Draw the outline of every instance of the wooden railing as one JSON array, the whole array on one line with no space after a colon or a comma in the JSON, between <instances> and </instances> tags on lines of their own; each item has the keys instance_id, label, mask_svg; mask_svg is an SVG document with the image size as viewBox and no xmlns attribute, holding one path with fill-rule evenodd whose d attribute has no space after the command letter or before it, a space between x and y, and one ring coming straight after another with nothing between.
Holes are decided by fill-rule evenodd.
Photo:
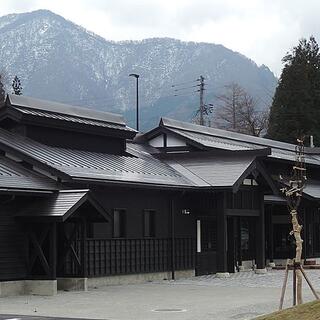
<instances>
[{"instance_id":1,"label":"wooden railing","mask_svg":"<svg viewBox=\"0 0 320 320\"><path fill-rule=\"evenodd\" d=\"M172 264L172 240L164 238L160 239L149 238L147 239L86 239L86 256L84 260L86 268L86 273L88 277L97 276L153 272L170 271ZM175 253L174 258L176 270L193 269L195 266L195 240L191 238L177 238L174 240L175 248Z\"/></svg>"}]
</instances>

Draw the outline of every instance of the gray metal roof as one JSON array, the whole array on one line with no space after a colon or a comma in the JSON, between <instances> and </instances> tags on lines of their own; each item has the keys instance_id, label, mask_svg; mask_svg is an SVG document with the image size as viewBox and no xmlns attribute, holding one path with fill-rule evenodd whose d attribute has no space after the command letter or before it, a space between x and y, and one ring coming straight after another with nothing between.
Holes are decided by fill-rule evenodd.
<instances>
[{"instance_id":1,"label":"gray metal roof","mask_svg":"<svg viewBox=\"0 0 320 320\"><path fill-rule=\"evenodd\" d=\"M286 204L286 199L283 197L279 195L264 195L264 202L267 203L285 204Z\"/></svg>"},{"instance_id":2,"label":"gray metal roof","mask_svg":"<svg viewBox=\"0 0 320 320\"><path fill-rule=\"evenodd\" d=\"M307 180L305 187L303 191L303 193L316 199L320 199L320 181L311 180Z\"/></svg>"},{"instance_id":3,"label":"gray metal roof","mask_svg":"<svg viewBox=\"0 0 320 320\"><path fill-rule=\"evenodd\" d=\"M191 187L192 183L168 165L160 160L153 157L147 152L143 153L141 151L131 155L129 154L125 156L69 149L48 146L22 136L0 129L0 147L9 150L13 150L15 155L23 158L27 157L37 161L41 164L54 169L61 173L77 180L82 179L108 181L130 183L144 183L149 184Z\"/></svg>"},{"instance_id":4,"label":"gray metal roof","mask_svg":"<svg viewBox=\"0 0 320 320\"><path fill-rule=\"evenodd\" d=\"M7 189L13 191L15 190L32 192L45 191L53 191L58 189L56 182L52 180L25 168L20 164L19 164L14 161L4 157L5 156L0 156L0 190L3 191Z\"/></svg>"},{"instance_id":5,"label":"gray metal roof","mask_svg":"<svg viewBox=\"0 0 320 320\"><path fill-rule=\"evenodd\" d=\"M164 127L174 133L200 144L205 147L211 148L215 148L232 151L249 150L256 150L266 148L271 148L271 154L267 157L285 160L294 161L295 159L295 145L278 141L238 133L209 127L202 126L166 118L162 118L160 122L160 127ZM318 148L305 148L305 157L306 163L318 165L320 164L320 155L316 154L319 152Z\"/></svg>"},{"instance_id":6,"label":"gray metal roof","mask_svg":"<svg viewBox=\"0 0 320 320\"><path fill-rule=\"evenodd\" d=\"M77 123L88 125L113 129L118 129L122 130L135 132L135 130L127 126L113 123L96 120L87 119L79 117L68 115L63 114L44 111L40 111L26 108L22 107L13 107L14 109L23 113L24 114L46 118Z\"/></svg>"},{"instance_id":7,"label":"gray metal roof","mask_svg":"<svg viewBox=\"0 0 320 320\"><path fill-rule=\"evenodd\" d=\"M31 218L29 217L37 218L54 219L60 221L64 221L70 217L84 202L89 201L97 209L102 216L108 219L108 215L102 207L96 205L94 201L91 200L89 194L89 190L66 190L60 191L51 197L38 200L31 205L25 208L19 213L17 215L18 217Z\"/></svg>"},{"instance_id":8,"label":"gray metal roof","mask_svg":"<svg viewBox=\"0 0 320 320\"><path fill-rule=\"evenodd\" d=\"M175 133L186 138L196 142L204 146L212 148L216 148L220 149L236 151L245 150L253 150L262 149L263 147L243 142L232 140L225 138L206 135L199 133L182 130L179 130L170 128L170 131Z\"/></svg>"},{"instance_id":9,"label":"gray metal roof","mask_svg":"<svg viewBox=\"0 0 320 320\"><path fill-rule=\"evenodd\" d=\"M83 124L114 129L118 129L135 132L135 130L126 126L123 116L106 112L98 111L91 109L64 104L32 98L24 96L12 95L8 94L6 105L23 114L38 117L47 118Z\"/></svg>"},{"instance_id":10,"label":"gray metal roof","mask_svg":"<svg viewBox=\"0 0 320 320\"><path fill-rule=\"evenodd\" d=\"M218 155L216 156L203 154L203 156L195 158L192 155L176 157L175 159L167 160L167 163L171 165L174 169L184 175L197 186L202 187L233 187L250 166L255 162L255 156L251 155L231 155Z\"/></svg>"},{"instance_id":11,"label":"gray metal roof","mask_svg":"<svg viewBox=\"0 0 320 320\"><path fill-rule=\"evenodd\" d=\"M218 129L210 127L202 126L185 122L175 120L166 118L162 118L159 126L164 126L170 128L174 128L192 132L200 133L205 135L225 138L236 141L248 143L258 146L267 147L271 147L283 149L293 151L295 151L295 145L274 140L262 138L234 132L225 130Z\"/></svg>"}]
</instances>

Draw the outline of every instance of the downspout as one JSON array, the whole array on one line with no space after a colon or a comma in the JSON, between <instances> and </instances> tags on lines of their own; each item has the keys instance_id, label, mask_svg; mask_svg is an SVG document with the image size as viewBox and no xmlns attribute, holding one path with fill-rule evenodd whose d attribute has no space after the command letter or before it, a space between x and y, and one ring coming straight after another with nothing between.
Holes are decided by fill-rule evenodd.
<instances>
[{"instance_id":1,"label":"downspout","mask_svg":"<svg viewBox=\"0 0 320 320\"><path fill-rule=\"evenodd\" d=\"M171 223L171 263L171 268L172 280L175 280L175 226L174 207L174 200L172 197L170 200L170 205Z\"/></svg>"}]
</instances>

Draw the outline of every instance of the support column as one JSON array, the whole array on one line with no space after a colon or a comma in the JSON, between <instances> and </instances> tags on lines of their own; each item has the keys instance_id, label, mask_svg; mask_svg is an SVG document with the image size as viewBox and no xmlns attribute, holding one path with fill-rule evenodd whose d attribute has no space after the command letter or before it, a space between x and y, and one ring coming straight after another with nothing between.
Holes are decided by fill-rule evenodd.
<instances>
[{"instance_id":1,"label":"support column","mask_svg":"<svg viewBox=\"0 0 320 320\"><path fill-rule=\"evenodd\" d=\"M270 262L273 263L274 259L274 234L273 217L274 206L275 205L271 204L270 211L270 220L269 218L270 226L270 240L269 244L270 248Z\"/></svg>"},{"instance_id":2,"label":"support column","mask_svg":"<svg viewBox=\"0 0 320 320\"><path fill-rule=\"evenodd\" d=\"M229 276L228 270L227 261L227 228L226 205L226 193L224 192L219 194L218 198L217 209L217 276Z\"/></svg>"},{"instance_id":3,"label":"support column","mask_svg":"<svg viewBox=\"0 0 320 320\"><path fill-rule=\"evenodd\" d=\"M256 262L257 266L256 273L264 273L266 272L265 263L265 224L264 203L264 198L262 190L260 193L260 214L259 216L256 220L256 236L255 234L256 240Z\"/></svg>"},{"instance_id":4,"label":"support column","mask_svg":"<svg viewBox=\"0 0 320 320\"><path fill-rule=\"evenodd\" d=\"M229 273L233 273L235 272L236 262L236 243L235 239L236 231L236 217L228 217L227 220L227 257L228 271Z\"/></svg>"},{"instance_id":5,"label":"support column","mask_svg":"<svg viewBox=\"0 0 320 320\"><path fill-rule=\"evenodd\" d=\"M172 280L175 280L175 213L174 200L173 197L170 201L170 206L171 224L171 276Z\"/></svg>"},{"instance_id":6,"label":"support column","mask_svg":"<svg viewBox=\"0 0 320 320\"><path fill-rule=\"evenodd\" d=\"M87 238L87 222L85 217L84 216L81 222L81 237L82 235L81 244L81 272L83 277L87 277L88 275L88 271L87 264L88 264L87 260L88 254L87 249L88 251Z\"/></svg>"},{"instance_id":7,"label":"support column","mask_svg":"<svg viewBox=\"0 0 320 320\"><path fill-rule=\"evenodd\" d=\"M52 225L51 229L50 240L50 259L51 275L51 279L56 279L57 265L57 231L56 224L55 221Z\"/></svg>"}]
</instances>

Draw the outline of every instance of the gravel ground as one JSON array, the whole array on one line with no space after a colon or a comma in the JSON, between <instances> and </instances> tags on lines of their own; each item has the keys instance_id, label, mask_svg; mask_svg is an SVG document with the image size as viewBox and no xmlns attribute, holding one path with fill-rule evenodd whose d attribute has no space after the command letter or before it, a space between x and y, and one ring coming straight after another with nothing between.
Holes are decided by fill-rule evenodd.
<instances>
[{"instance_id":1,"label":"gravel ground","mask_svg":"<svg viewBox=\"0 0 320 320\"><path fill-rule=\"evenodd\" d=\"M252 319L259 315L269 313L277 310L284 271L271 271L264 275L256 275L252 272L243 272L231 275L229 279L219 279L214 276L204 276L174 281L163 281L134 285L107 286L85 292L59 292L55 297L25 296L0 298L0 313L14 315L10 319L20 317L16 315L65 317L95 319L122 320L158 320L162 319L171 320L243 320ZM320 290L320 270L308 270L307 273L316 290ZM311 300L312 296L309 289L304 284L305 301ZM285 306L291 306L291 291L289 287L286 297Z\"/></svg>"}]
</instances>

